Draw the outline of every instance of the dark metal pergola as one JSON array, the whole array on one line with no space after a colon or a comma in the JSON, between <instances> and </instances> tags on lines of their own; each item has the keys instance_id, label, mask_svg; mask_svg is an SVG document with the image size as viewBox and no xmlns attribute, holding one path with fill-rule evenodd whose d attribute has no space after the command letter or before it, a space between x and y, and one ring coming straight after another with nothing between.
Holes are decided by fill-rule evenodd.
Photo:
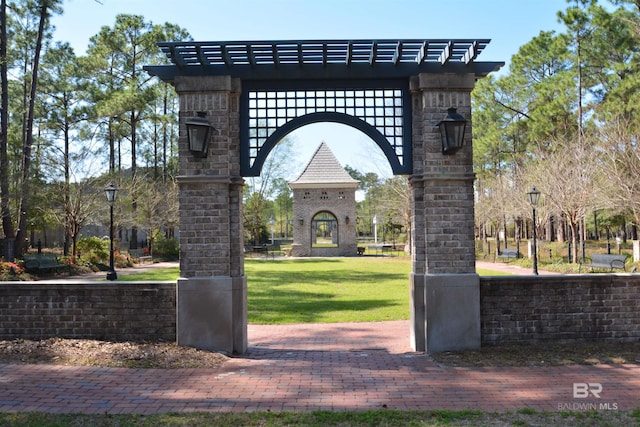
<instances>
[{"instance_id":1,"label":"dark metal pergola","mask_svg":"<svg viewBox=\"0 0 640 427\"><path fill-rule=\"evenodd\" d=\"M489 39L409 39L405 40L350 40L264 41L191 42L163 42L158 45L170 61L171 65L146 66L145 71L171 83L177 76L228 75L248 80L275 79L369 79L402 78L421 73L474 73L478 78L498 70L505 64L501 62L477 62L476 59L489 43Z\"/></svg>"},{"instance_id":2,"label":"dark metal pergola","mask_svg":"<svg viewBox=\"0 0 640 427\"><path fill-rule=\"evenodd\" d=\"M442 74L474 74L478 79L503 67L504 62L477 62L476 59L489 43L489 39L409 39L405 40L337 40L267 41L189 42L163 42L158 44L171 63L144 67L147 72L173 84L177 77L231 76L243 80L240 104L241 171L243 176L259 176L263 163L271 150L281 138L299 127L316 122L334 122L349 125L360 130L377 143L384 152L395 174L410 174L412 170L411 156L412 150L411 135L412 123L410 77L423 73Z\"/></svg>"}]
</instances>

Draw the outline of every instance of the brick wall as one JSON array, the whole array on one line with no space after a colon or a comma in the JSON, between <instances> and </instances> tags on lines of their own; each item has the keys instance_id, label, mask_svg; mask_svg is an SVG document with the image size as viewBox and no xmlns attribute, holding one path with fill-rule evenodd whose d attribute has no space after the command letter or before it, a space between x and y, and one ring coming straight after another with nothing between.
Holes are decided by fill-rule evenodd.
<instances>
[{"instance_id":1,"label":"brick wall","mask_svg":"<svg viewBox=\"0 0 640 427\"><path fill-rule=\"evenodd\" d=\"M135 341L158 341L163 340L174 341L176 337L176 283L113 283L97 284L93 283L81 284L39 284L32 282L12 282L0 284L0 339L37 339L55 337L96 339L114 341L130 340Z\"/></svg>"},{"instance_id":2,"label":"brick wall","mask_svg":"<svg viewBox=\"0 0 640 427\"><path fill-rule=\"evenodd\" d=\"M480 283L482 345L510 343L569 342L581 340L592 340L613 342L640 340L640 275L577 275L573 276L509 277L482 277Z\"/></svg>"},{"instance_id":3,"label":"brick wall","mask_svg":"<svg viewBox=\"0 0 640 427\"><path fill-rule=\"evenodd\" d=\"M566 342L581 340L608 341L640 341L640 275L577 275L573 276L510 277L481 277L480 284L482 345L491 345L517 343ZM51 284L17 283L0 283L0 339L64 337L99 339L116 341L127 340L175 340L176 320L175 283L129 284L125 283L85 284Z\"/></svg>"}]
</instances>

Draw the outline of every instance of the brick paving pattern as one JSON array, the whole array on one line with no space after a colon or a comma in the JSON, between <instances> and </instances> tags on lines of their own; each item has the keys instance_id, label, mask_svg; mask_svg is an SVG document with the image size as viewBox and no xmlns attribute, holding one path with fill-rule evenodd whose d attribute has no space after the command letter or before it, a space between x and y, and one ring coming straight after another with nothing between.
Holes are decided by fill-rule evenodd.
<instances>
[{"instance_id":1,"label":"brick paving pattern","mask_svg":"<svg viewBox=\"0 0 640 427\"><path fill-rule=\"evenodd\" d=\"M409 322L404 321L370 323L283 325L274 326L249 325L250 348L248 354L234 358L219 369L187 369L167 370L0 364L0 412L36 411L66 413L125 413L148 414L166 412L211 411L281 411L397 409L475 409L495 411L514 410L525 407L551 411L587 408L629 410L640 407L640 365L509 368L455 368L439 366L423 354L412 352L408 345ZM573 383L602 383L600 398L573 398Z\"/></svg>"}]
</instances>

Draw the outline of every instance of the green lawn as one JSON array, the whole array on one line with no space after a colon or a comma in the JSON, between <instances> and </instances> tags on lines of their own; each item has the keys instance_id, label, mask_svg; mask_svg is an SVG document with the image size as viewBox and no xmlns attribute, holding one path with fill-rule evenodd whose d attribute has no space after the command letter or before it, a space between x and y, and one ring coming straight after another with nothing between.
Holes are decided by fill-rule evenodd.
<instances>
[{"instance_id":1,"label":"green lawn","mask_svg":"<svg viewBox=\"0 0 640 427\"><path fill-rule=\"evenodd\" d=\"M405 320L409 318L409 274L411 270L411 259L407 257L355 257L351 258L322 258L265 260L261 259L245 259L245 272L248 278L248 319L250 323L263 324L346 322L361 321ZM127 281L160 280L175 280L179 275L178 267L151 270L147 272L129 275L121 273L118 279ZM504 273L480 270L479 275L499 275Z\"/></svg>"},{"instance_id":2,"label":"green lawn","mask_svg":"<svg viewBox=\"0 0 640 427\"><path fill-rule=\"evenodd\" d=\"M248 280L248 315L250 323L272 324L277 323L311 323L395 320L409 319L409 284L410 260L403 257L383 258L356 257L352 258L312 258L300 260L282 260L270 261L248 260L245 264L245 269Z\"/></svg>"}]
</instances>

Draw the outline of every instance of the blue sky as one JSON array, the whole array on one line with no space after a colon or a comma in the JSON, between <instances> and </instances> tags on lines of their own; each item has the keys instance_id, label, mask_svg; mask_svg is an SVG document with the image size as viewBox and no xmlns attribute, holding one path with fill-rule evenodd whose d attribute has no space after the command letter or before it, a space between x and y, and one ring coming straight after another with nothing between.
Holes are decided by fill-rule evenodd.
<instances>
[{"instance_id":1,"label":"blue sky","mask_svg":"<svg viewBox=\"0 0 640 427\"><path fill-rule=\"evenodd\" d=\"M557 21L557 12L567 8L567 0L306 0L98 0L64 0L64 14L53 19L56 29L56 40L69 42L78 54L84 53L90 37L98 33L102 26L113 26L116 15L122 13L143 15L146 20L158 24L166 22L174 23L187 30L196 41L335 39L471 38L476 39L487 38L492 40L477 61L502 61L508 64L509 60L521 46L543 31L563 29ZM385 175L391 174L387 166L379 170L371 165L371 157L380 159L379 163L385 163L374 143L357 131L342 125L318 124L302 128L292 135L300 162L305 163L323 139L328 144L341 163Z\"/></svg>"}]
</instances>

